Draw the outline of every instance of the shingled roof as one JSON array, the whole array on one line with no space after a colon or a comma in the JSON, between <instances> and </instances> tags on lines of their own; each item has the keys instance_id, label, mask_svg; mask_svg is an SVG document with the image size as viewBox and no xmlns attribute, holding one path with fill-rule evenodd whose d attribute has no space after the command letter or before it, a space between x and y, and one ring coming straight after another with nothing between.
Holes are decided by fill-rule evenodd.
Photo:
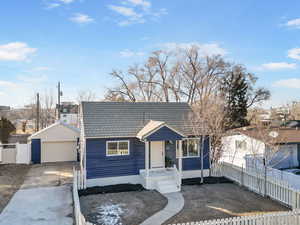
<instances>
[{"instance_id":1,"label":"shingled roof","mask_svg":"<svg viewBox=\"0 0 300 225\"><path fill-rule=\"evenodd\" d=\"M82 110L84 127L85 137L90 138L97 137L101 138L106 137L136 137L137 133L151 120L162 121L185 135L191 135L191 130L186 121L191 111L190 106L186 103L169 103L147 102L82 102Z\"/></svg>"}]
</instances>

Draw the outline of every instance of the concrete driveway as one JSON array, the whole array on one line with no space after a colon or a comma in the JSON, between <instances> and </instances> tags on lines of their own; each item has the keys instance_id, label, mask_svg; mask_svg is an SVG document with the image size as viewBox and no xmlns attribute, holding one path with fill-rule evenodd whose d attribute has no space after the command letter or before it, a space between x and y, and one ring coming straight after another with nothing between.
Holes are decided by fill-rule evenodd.
<instances>
[{"instance_id":1,"label":"concrete driveway","mask_svg":"<svg viewBox=\"0 0 300 225\"><path fill-rule=\"evenodd\" d=\"M0 225L6 225L10 224L15 225L73 225L73 206L71 190L72 176L72 171L73 163L56 163L54 164L33 165L30 169L21 188L13 197L0 216Z\"/></svg>"}]
</instances>

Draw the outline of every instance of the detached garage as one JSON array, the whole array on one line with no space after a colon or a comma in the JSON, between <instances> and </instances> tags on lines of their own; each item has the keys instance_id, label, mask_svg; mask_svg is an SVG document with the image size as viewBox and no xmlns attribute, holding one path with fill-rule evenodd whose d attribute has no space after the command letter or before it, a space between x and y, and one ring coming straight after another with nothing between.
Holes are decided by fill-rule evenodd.
<instances>
[{"instance_id":1,"label":"detached garage","mask_svg":"<svg viewBox=\"0 0 300 225\"><path fill-rule=\"evenodd\" d=\"M67 161L77 161L77 145L80 133L79 129L63 123L62 122L58 122L30 136L31 144L31 159L32 163L60 162Z\"/></svg>"}]
</instances>

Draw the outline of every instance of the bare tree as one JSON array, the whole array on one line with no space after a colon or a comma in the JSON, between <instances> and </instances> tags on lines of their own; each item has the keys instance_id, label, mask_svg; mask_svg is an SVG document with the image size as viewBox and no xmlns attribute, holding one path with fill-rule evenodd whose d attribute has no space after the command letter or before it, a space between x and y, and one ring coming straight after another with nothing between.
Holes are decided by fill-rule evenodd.
<instances>
[{"instance_id":1,"label":"bare tree","mask_svg":"<svg viewBox=\"0 0 300 225\"><path fill-rule=\"evenodd\" d=\"M96 95L93 91L89 90L80 90L77 95L77 102L79 103L83 101L92 101L96 100Z\"/></svg>"},{"instance_id":2,"label":"bare tree","mask_svg":"<svg viewBox=\"0 0 300 225\"><path fill-rule=\"evenodd\" d=\"M41 95L40 102L40 106L41 104L40 111L40 122L41 128L44 128L50 125L55 122L55 104L53 90L47 90Z\"/></svg>"},{"instance_id":3,"label":"bare tree","mask_svg":"<svg viewBox=\"0 0 300 225\"><path fill-rule=\"evenodd\" d=\"M201 140L201 173L202 183L203 181L203 159L209 156L209 161L210 165L217 162L220 158L222 154L223 149L222 142L222 138L225 134L224 117L225 116L224 109L224 103L222 99L215 96L211 97L207 97L205 100L198 104L197 103L192 106L193 111L189 117L188 122L188 126L191 127L194 136L198 137L202 137ZM206 139L210 141L210 147L208 153L204 156L203 152Z\"/></svg>"}]
</instances>

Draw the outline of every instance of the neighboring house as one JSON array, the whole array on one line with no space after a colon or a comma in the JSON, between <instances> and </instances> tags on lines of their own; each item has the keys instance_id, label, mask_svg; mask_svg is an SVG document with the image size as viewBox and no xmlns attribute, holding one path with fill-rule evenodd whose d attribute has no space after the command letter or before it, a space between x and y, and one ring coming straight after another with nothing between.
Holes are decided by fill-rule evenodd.
<instances>
[{"instance_id":1,"label":"neighboring house","mask_svg":"<svg viewBox=\"0 0 300 225\"><path fill-rule=\"evenodd\" d=\"M58 162L65 161L76 161L78 157L77 154L77 146L79 142L79 137L80 133L79 129L76 128L61 122L56 122L48 127L41 130L33 134L29 138L31 145L31 159L32 163Z\"/></svg>"},{"instance_id":2,"label":"neighboring house","mask_svg":"<svg viewBox=\"0 0 300 225\"><path fill-rule=\"evenodd\" d=\"M71 102L62 102L60 108L60 121L62 121L62 122L70 125L76 127L78 127L78 105Z\"/></svg>"},{"instance_id":3,"label":"neighboring house","mask_svg":"<svg viewBox=\"0 0 300 225\"><path fill-rule=\"evenodd\" d=\"M246 159L250 159L252 157L259 159L263 159L265 155L267 158L267 165L271 167L279 169L297 167L300 165L300 129L296 126L286 126L281 128L274 131L270 131L270 136L275 135L278 141L278 148L274 150L270 149L263 141L259 134L255 128L248 128L240 129L236 130L229 135L223 138L222 142L224 149L221 159L223 161L231 163L236 165L246 167Z\"/></svg>"},{"instance_id":4,"label":"neighboring house","mask_svg":"<svg viewBox=\"0 0 300 225\"><path fill-rule=\"evenodd\" d=\"M96 186L125 183L141 184L147 189L156 189L163 193L179 191L181 187L181 178L185 178L200 177L201 172L201 156L200 152L201 144L200 138L192 135L192 130L187 121L188 117L191 112L190 106L185 103L155 103L139 102L135 103L129 102L82 102L81 107L81 168L85 175L87 186ZM204 174L208 176L209 162L209 143L208 138L205 138L204 157L203 162Z\"/></svg>"}]
</instances>

